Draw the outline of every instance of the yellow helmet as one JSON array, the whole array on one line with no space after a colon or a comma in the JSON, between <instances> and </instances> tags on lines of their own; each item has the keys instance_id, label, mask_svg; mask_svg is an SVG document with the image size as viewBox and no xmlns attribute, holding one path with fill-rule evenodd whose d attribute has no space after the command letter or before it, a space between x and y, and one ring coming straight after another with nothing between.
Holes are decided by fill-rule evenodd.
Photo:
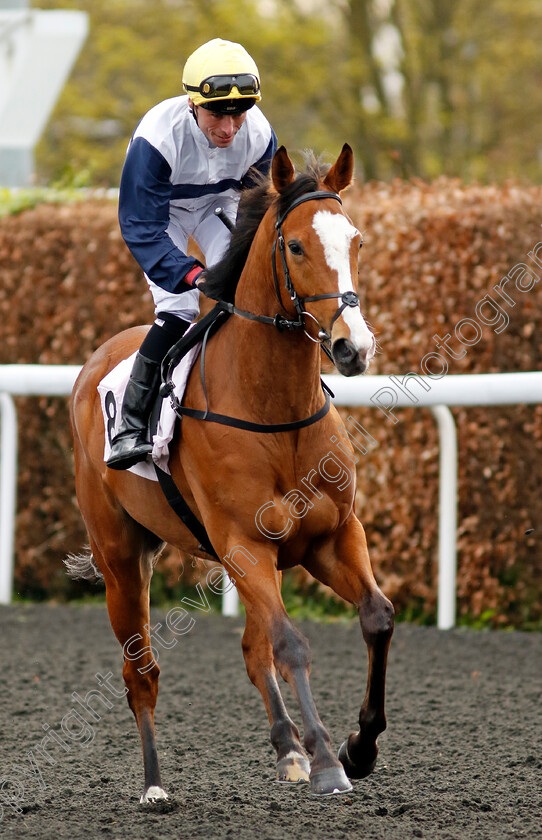
<instances>
[{"instance_id":1,"label":"yellow helmet","mask_svg":"<svg viewBox=\"0 0 542 840\"><path fill-rule=\"evenodd\" d=\"M182 81L184 89L194 104L215 109L213 103L221 102L227 107L225 100L245 100L245 102L231 102L231 110L244 110L261 99L259 73L254 61L241 44L216 38L206 43L193 52L187 60L183 72Z\"/></svg>"}]
</instances>

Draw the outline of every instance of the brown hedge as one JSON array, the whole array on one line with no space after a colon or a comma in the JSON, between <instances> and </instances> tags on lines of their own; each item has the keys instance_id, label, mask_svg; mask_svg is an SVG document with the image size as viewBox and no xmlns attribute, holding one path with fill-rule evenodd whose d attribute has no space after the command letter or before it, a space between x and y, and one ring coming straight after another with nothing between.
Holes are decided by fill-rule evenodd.
<instances>
[{"instance_id":1,"label":"brown hedge","mask_svg":"<svg viewBox=\"0 0 542 840\"><path fill-rule=\"evenodd\" d=\"M370 372L385 374L419 372L425 354L438 351L432 336L450 334L463 318L476 319L476 307L489 293L510 319L501 333L484 324L482 337L459 359L448 358L450 374L538 370L540 366L542 282L522 293L510 281L505 288L516 304L508 303L492 288L519 263L527 263L542 277L542 269L526 256L542 238L542 189L511 184L500 187L466 186L456 181L440 180L430 185L419 182L374 183L347 193L346 208L365 236L360 275L364 310L378 337L380 349ZM67 206L40 206L0 222L0 363L82 364L96 347L120 329L152 319L152 305L141 274L120 238L114 206L107 202L91 201ZM454 410L459 440L459 554L458 589L460 613L523 626L542 619L542 581L540 573L539 527L542 412L541 406ZM427 409L400 409L396 425L375 408L354 412L378 444L359 462L357 510L365 525L377 578L398 609L411 616L434 614L436 597L438 443L434 420ZM60 560L67 552L76 551L86 541L74 494L66 400L54 398L18 398L20 462L16 549L16 588L22 595L67 597L81 590L66 580ZM183 565L174 553L163 561L171 579L178 578ZM462 334L467 340L477 337L467 325ZM449 345L459 356L460 343L453 337ZM184 580L195 572L185 562Z\"/></svg>"}]
</instances>

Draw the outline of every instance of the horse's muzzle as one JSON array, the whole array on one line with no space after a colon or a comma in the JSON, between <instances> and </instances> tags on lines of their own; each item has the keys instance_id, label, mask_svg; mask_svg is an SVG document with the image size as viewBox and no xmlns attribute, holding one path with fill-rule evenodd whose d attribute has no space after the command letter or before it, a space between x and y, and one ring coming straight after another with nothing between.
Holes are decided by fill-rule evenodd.
<instances>
[{"instance_id":1,"label":"horse's muzzle","mask_svg":"<svg viewBox=\"0 0 542 840\"><path fill-rule=\"evenodd\" d=\"M338 370L343 376L352 376L362 374L367 370L372 353L365 350L358 351L350 340L345 338L339 338L333 342L331 348L333 359Z\"/></svg>"}]
</instances>

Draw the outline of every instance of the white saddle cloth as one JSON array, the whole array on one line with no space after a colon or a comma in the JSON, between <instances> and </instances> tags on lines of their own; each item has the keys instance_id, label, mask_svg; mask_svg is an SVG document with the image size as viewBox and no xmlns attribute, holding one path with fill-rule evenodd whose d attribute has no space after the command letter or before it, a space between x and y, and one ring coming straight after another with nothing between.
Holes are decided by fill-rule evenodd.
<instances>
[{"instance_id":1,"label":"white saddle cloth","mask_svg":"<svg viewBox=\"0 0 542 840\"><path fill-rule=\"evenodd\" d=\"M118 430L121 421L122 405L124 394L136 354L135 352L128 358L120 362L98 385L104 421L105 431L104 462L108 460L111 450L111 441ZM163 401L156 433L153 438L153 448L152 455L144 461L131 467L130 471L146 479L157 481L153 463L156 462L161 469L169 473L169 444L172 438L177 417L168 398ZM173 371L174 394L181 401L185 390L188 376L201 346L201 341L189 351Z\"/></svg>"}]
</instances>

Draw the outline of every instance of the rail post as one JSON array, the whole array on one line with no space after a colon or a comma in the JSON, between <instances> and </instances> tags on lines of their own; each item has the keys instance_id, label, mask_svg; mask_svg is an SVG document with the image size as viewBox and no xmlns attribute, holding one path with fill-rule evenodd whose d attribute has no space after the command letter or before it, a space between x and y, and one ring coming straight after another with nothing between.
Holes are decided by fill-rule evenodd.
<instances>
[{"instance_id":1,"label":"rail post","mask_svg":"<svg viewBox=\"0 0 542 840\"><path fill-rule=\"evenodd\" d=\"M0 604L8 604L12 601L13 585L13 568L17 477L17 418L14 400L8 393L0 392Z\"/></svg>"}]
</instances>

